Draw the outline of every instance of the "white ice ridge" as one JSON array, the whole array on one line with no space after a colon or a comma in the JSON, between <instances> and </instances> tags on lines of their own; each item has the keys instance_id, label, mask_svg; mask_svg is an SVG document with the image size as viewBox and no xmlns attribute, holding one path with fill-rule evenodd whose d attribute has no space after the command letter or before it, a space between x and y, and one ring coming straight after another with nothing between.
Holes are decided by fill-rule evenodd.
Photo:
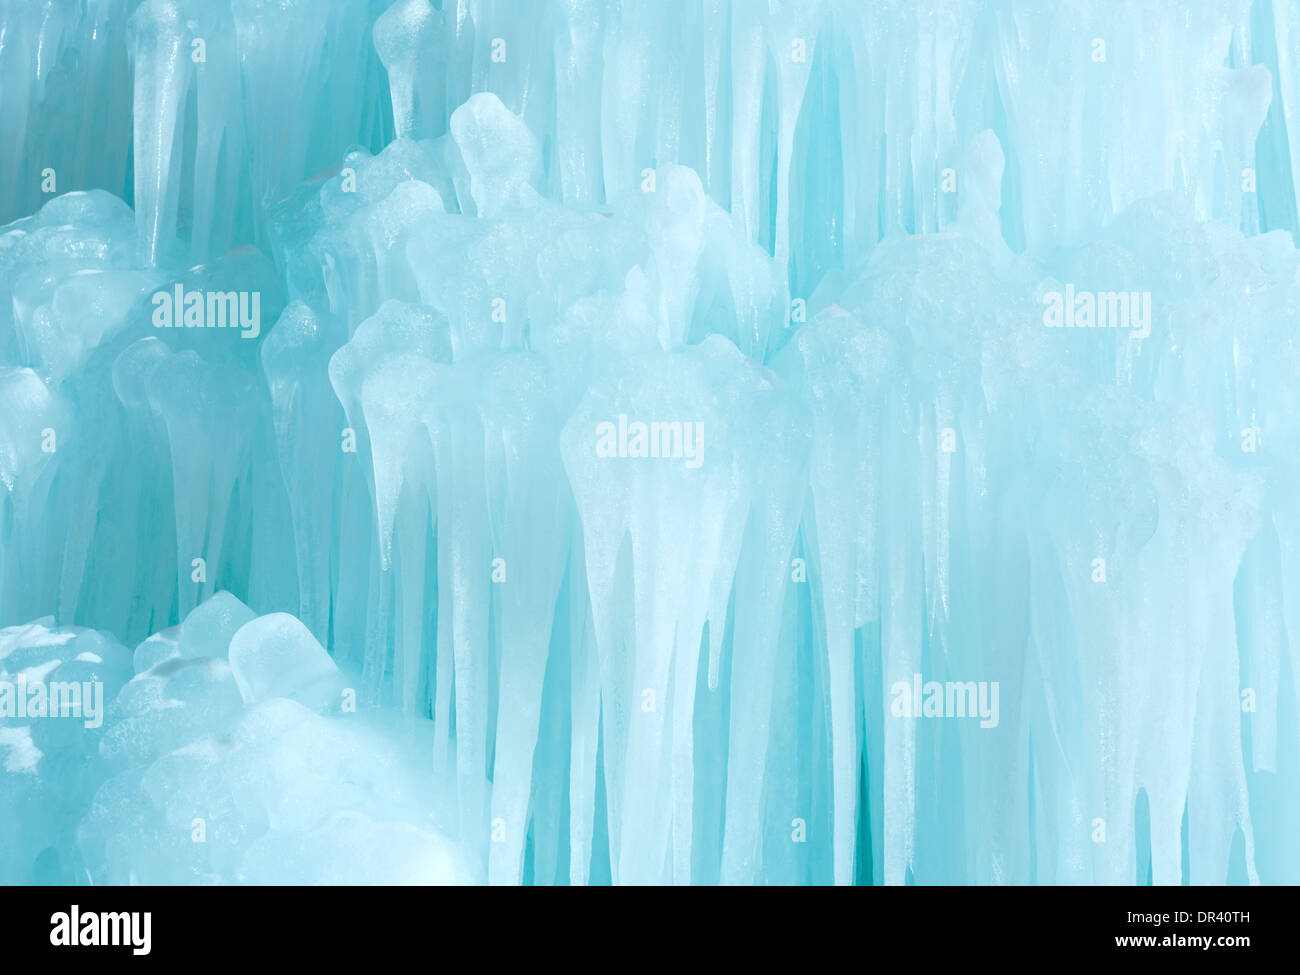
<instances>
[{"instance_id":1,"label":"white ice ridge","mask_svg":"<svg viewBox=\"0 0 1300 975\"><path fill-rule=\"evenodd\" d=\"M1300 390L1298 199L1300 0L1041 2L1025 0L18 0L0 6L0 132L22 157L1 175L0 324L0 627L0 825L22 839L0 851L0 882L985 883L1271 883L1300 881L1294 826L1300 794ZM101 726L3 708L28 681L103 681ZM256 324L210 328L212 314L255 310Z\"/></svg>"}]
</instances>

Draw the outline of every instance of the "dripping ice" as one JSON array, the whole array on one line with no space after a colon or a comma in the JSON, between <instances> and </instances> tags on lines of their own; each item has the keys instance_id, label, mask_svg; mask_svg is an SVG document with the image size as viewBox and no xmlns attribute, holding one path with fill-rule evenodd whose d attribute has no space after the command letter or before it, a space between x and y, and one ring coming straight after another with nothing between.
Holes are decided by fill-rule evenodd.
<instances>
[{"instance_id":1,"label":"dripping ice","mask_svg":"<svg viewBox=\"0 0 1300 975\"><path fill-rule=\"evenodd\" d=\"M57 0L0 7L0 131L16 150L0 174L0 818L0 883L1284 883L1300 879L1294 824L1300 799L1300 398L1297 376L1298 0L1038 4L1029 0L624 0ZM102 687L102 724L3 707L19 688Z\"/></svg>"}]
</instances>

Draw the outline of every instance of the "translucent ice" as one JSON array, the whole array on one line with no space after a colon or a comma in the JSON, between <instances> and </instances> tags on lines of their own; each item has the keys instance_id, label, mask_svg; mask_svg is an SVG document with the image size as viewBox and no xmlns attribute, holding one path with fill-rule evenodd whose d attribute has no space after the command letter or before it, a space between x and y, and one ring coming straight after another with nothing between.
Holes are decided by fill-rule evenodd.
<instances>
[{"instance_id":1,"label":"translucent ice","mask_svg":"<svg viewBox=\"0 0 1300 975\"><path fill-rule=\"evenodd\" d=\"M1274 883L1300 880L1300 720L1300 343L1299 5L1293 0L1211 3L995 0L18 0L0 5L0 132L15 158L0 171L0 699L0 823L0 881L115 883ZM33 704L55 683L104 695L96 727Z\"/></svg>"},{"instance_id":2,"label":"translucent ice","mask_svg":"<svg viewBox=\"0 0 1300 975\"><path fill-rule=\"evenodd\" d=\"M241 626L230 642L229 651L232 675L245 703L250 704L281 697L311 702L323 707L339 694L343 684L338 669L329 656L300 621L287 614L271 614Z\"/></svg>"}]
</instances>

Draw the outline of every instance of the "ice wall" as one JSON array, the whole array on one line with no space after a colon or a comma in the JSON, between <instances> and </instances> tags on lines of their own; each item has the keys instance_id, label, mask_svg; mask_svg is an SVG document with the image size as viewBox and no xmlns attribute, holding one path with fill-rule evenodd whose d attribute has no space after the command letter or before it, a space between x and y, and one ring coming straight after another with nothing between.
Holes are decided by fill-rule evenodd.
<instances>
[{"instance_id":1,"label":"ice wall","mask_svg":"<svg viewBox=\"0 0 1300 975\"><path fill-rule=\"evenodd\" d=\"M110 703L102 729L0 713L0 817L24 839L0 861L0 881L658 883L1277 883L1299 879L1300 538L1297 307L1298 0L1218 3L838 0L17 0L0 7L0 134L20 151L1 172L0 307L0 620L0 682L98 666Z\"/></svg>"}]
</instances>

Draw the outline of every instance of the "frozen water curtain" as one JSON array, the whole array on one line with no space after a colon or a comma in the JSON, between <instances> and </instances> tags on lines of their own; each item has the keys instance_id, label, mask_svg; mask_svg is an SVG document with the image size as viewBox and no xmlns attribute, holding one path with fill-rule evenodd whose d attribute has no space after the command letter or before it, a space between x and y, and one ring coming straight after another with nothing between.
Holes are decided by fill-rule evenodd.
<instances>
[{"instance_id":1,"label":"frozen water curtain","mask_svg":"<svg viewBox=\"0 0 1300 975\"><path fill-rule=\"evenodd\" d=\"M0 31L0 884L1274 884L1300 881L1300 254L1300 0L2 0Z\"/></svg>"}]
</instances>

